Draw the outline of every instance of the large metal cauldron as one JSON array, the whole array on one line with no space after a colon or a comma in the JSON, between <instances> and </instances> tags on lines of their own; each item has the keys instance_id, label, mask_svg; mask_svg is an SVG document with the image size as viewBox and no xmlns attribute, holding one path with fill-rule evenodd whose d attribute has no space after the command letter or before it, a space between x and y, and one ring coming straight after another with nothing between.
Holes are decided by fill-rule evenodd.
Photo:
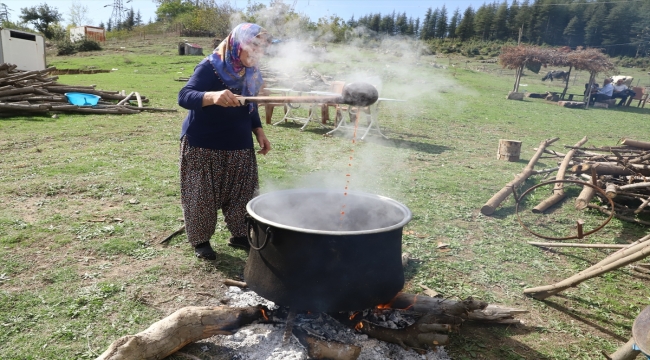
<instances>
[{"instance_id":1,"label":"large metal cauldron","mask_svg":"<svg viewBox=\"0 0 650 360\"><path fill-rule=\"evenodd\" d=\"M279 305L288 306L295 311L317 311L324 312L360 310L389 302L404 286L404 277L401 260L402 229L411 219L411 212L405 205L386 197L353 191L346 195L341 191L318 189L293 189L262 194L246 204L249 217L249 240L252 246L245 268L245 280L251 289Z\"/></svg>"}]
</instances>

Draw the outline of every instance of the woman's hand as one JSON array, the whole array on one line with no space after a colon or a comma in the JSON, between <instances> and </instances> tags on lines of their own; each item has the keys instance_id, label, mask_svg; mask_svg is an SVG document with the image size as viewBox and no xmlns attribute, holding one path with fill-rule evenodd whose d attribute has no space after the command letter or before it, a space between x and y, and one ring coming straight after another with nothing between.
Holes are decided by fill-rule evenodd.
<instances>
[{"instance_id":1,"label":"woman's hand","mask_svg":"<svg viewBox=\"0 0 650 360\"><path fill-rule=\"evenodd\" d=\"M204 106L216 105L224 107L236 107L241 105L237 98L235 94L228 90L222 90L224 91L208 92L204 93L202 105Z\"/></svg>"},{"instance_id":2,"label":"woman's hand","mask_svg":"<svg viewBox=\"0 0 650 360\"><path fill-rule=\"evenodd\" d=\"M258 128L253 129L253 131L260 146L260 150L256 153L260 154L265 155L271 150L271 144L269 140L267 138L262 128L260 127Z\"/></svg>"}]
</instances>

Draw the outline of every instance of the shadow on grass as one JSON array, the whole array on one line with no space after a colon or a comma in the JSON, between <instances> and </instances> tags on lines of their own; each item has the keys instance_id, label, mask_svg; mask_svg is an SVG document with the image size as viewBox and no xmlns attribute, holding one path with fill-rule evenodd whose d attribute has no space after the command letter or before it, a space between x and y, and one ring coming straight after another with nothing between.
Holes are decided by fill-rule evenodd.
<instances>
[{"instance_id":1,"label":"shadow on grass","mask_svg":"<svg viewBox=\"0 0 650 360\"><path fill-rule=\"evenodd\" d=\"M555 302L547 300L542 300L546 305L554 309L563 313L573 319L581 322L586 325L607 335L612 338L616 339L624 343L628 341L629 339L621 336L608 329L603 327L588 319L586 315L582 314L576 314L575 311L572 311L565 307ZM619 326L624 326L619 324L613 324Z\"/></svg>"},{"instance_id":2,"label":"shadow on grass","mask_svg":"<svg viewBox=\"0 0 650 360\"><path fill-rule=\"evenodd\" d=\"M515 326L488 324L484 324L476 322L466 322L461 329L459 335L450 335L451 343L446 346L446 350L451 354L453 358L474 358L508 360L521 360L528 359L545 360L550 358L540 353L536 350L515 339L514 337L536 332L542 332L538 328L521 325Z\"/></svg>"}]
</instances>

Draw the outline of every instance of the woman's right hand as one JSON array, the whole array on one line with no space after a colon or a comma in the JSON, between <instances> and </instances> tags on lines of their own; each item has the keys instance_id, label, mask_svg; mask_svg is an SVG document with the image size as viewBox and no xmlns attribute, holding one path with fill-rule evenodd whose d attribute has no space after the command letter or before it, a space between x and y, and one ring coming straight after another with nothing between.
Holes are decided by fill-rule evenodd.
<instances>
[{"instance_id":1,"label":"woman's right hand","mask_svg":"<svg viewBox=\"0 0 650 360\"><path fill-rule=\"evenodd\" d=\"M224 91L208 92L204 93L203 101L202 105L205 106L216 105L224 107L236 107L241 105L236 96L229 90L222 90Z\"/></svg>"}]
</instances>

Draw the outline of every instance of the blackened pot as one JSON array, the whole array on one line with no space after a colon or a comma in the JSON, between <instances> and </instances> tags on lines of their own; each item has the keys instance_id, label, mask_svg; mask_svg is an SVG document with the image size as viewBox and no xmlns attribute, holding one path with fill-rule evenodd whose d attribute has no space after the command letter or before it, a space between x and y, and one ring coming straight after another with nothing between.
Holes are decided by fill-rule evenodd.
<instances>
[{"instance_id":1,"label":"blackened pot","mask_svg":"<svg viewBox=\"0 0 650 360\"><path fill-rule=\"evenodd\" d=\"M292 189L267 193L254 198L247 204L249 233L249 241L252 247L246 265L244 274L247 285L260 295L282 306L288 306L294 311L315 311L324 312L360 310L387 303L404 287L404 277L401 259L402 228L411 220L411 212L405 205L386 197L371 194L320 189Z\"/></svg>"}]
</instances>

